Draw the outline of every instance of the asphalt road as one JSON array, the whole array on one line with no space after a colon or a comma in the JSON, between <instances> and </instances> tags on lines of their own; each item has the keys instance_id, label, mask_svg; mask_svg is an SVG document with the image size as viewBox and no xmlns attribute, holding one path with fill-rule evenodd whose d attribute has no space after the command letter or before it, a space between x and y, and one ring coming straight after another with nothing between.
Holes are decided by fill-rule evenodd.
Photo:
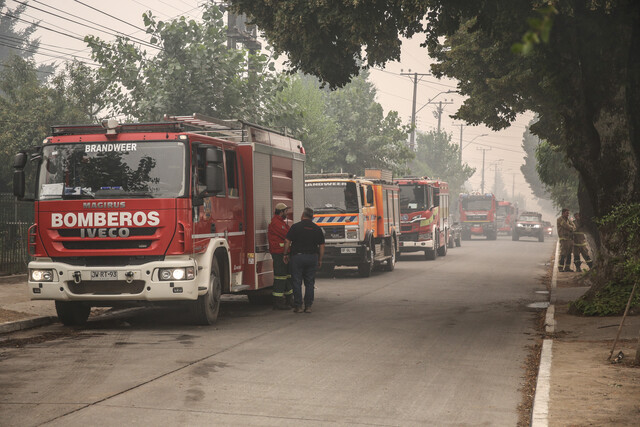
<instances>
[{"instance_id":1,"label":"asphalt road","mask_svg":"<svg viewBox=\"0 0 640 427\"><path fill-rule=\"evenodd\" d=\"M369 425L384 426L439 425L516 425L527 346L533 344L535 311L526 305L549 300L541 280L553 252L553 240L540 243L531 238L515 242L505 236L496 241L472 240L431 262L416 256L403 256L393 272L375 272L370 279L360 279L353 270L337 269L334 277L318 277L313 314L297 314L249 304L245 297L233 297L223 303L221 317L215 327L192 327L181 313L165 309L146 309L101 321L94 321L81 331L54 325L17 336L26 340L20 346L0 348L0 424L4 426L157 425Z\"/></svg>"}]
</instances>

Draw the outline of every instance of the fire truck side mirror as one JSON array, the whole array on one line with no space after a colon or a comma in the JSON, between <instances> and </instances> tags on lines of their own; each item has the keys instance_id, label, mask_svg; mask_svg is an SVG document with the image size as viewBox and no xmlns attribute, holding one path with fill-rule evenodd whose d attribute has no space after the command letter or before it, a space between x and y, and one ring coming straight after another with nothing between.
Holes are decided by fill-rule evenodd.
<instances>
[{"instance_id":1,"label":"fire truck side mirror","mask_svg":"<svg viewBox=\"0 0 640 427\"><path fill-rule=\"evenodd\" d=\"M207 193L216 195L214 194L224 193L224 175L223 158L222 149L211 147L207 149L206 156L207 165L206 166L206 183Z\"/></svg>"},{"instance_id":2,"label":"fire truck side mirror","mask_svg":"<svg viewBox=\"0 0 640 427\"><path fill-rule=\"evenodd\" d=\"M27 154L24 152L20 152L15 155L13 164L14 168L13 185L13 191L14 195L19 199L23 199L25 192L25 175L24 168L26 164L27 160Z\"/></svg>"}]
</instances>

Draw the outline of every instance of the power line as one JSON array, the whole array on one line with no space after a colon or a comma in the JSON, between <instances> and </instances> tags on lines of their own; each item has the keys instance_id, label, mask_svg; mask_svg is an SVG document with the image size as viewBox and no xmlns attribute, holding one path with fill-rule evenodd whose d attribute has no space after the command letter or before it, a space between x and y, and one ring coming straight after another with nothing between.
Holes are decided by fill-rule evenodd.
<instances>
[{"instance_id":1,"label":"power line","mask_svg":"<svg viewBox=\"0 0 640 427\"><path fill-rule=\"evenodd\" d=\"M145 29L143 29L132 24L126 21L116 17L99 9L89 5L83 2L78 0L74 0L75 2L87 7L102 14L132 27L140 31L145 31Z\"/></svg>"}]
</instances>

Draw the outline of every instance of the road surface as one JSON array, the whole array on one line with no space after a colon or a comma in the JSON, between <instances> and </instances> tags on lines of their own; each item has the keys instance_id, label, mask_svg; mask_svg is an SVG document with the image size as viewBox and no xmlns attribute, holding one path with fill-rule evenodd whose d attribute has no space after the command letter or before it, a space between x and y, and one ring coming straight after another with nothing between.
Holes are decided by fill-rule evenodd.
<instances>
[{"instance_id":1,"label":"road surface","mask_svg":"<svg viewBox=\"0 0 640 427\"><path fill-rule=\"evenodd\" d=\"M241 425L245 426L354 425L394 426L431 425L516 425L528 345L533 345L535 312L528 304L548 300L542 281L552 254L554 242L525 239L515 242L502 235L495 241L479 240L462 241L462 247L449 250L448 255L429 262L418 255L402 256L393 272L376 272L368 279L359 278L354 270L336 268L335 277L318 277L313 314L297 314L249 304L245 297L231 297L223 303L221 317L214 327L191 326L181 313L165 309L145 309L91 323L79 330L56 325L16 335L16 340L30 338L19 346L0 348L0 424L25 426L144 425Z\"/></svg>"}]
</instances>

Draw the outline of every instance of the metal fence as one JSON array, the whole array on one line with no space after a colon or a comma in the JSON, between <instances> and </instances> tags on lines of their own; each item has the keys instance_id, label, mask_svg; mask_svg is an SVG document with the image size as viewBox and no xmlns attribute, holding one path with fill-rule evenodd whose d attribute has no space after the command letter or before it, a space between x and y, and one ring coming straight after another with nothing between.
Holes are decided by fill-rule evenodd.
<instances>
[{"instance_id":1,"label":"metal fence","mask_svg":"<svg viewBox=\"0 0 640 427\"><path fill-rule=\"evenodd\" d=\"M17 274L27 272L27 265L30 259L27 250L27 238L28 228L34 223L34 210L33 203L17 201L13 194L0 193L0 275Z\"/></svg>"}]
</instances>

